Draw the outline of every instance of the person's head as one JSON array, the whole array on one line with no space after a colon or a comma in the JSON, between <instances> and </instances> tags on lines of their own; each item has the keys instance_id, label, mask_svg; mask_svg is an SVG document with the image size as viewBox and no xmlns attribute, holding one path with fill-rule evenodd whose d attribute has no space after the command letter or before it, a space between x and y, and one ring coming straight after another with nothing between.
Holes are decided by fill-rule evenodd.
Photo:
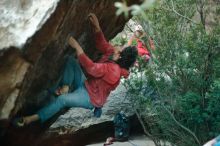
<instances>
[{"instance_id":1,"label":"person's head","mask_svg":"<svg viewBox=\"0 0 220 146\"><path fill-rule=\"evenodd\" d=\"M122 52L122 48L124 47L118 45L114 45L114 51L112 55L111 55L109 59L115 61L116 62L120 57L120 53Z\"/></svg>"},{"instance_id":2,"label":"person's head","mask_svg":"<svg viewBox=\"0 0 220 146\"><path fill-rule=\"evenodd\" d=\"M134 33L135 37L139 38L144 34L143 31L139 30L136 30Z\"/></svg>"},{"instance_id":3,"label":"person's head","mask_svg":"<svg viewBox=\"0 0 220 146\"><path fill-rule=\"evenodd\" d=\"M138 55L138 52L136 47L134 46L129 46L125 48L120 52L119 57L117 60L115 60L117 64L120 64L118 65L122 68L124 68L128 70L135 62Z\"/></svg>"}]
</instances>

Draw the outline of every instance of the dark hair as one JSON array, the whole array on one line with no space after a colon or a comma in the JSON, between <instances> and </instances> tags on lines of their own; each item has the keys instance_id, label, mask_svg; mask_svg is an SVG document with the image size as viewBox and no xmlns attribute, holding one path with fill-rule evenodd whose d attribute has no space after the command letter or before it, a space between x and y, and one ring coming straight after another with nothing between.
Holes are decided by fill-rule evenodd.
<instances>
[{"instance_id":1,"label":"dark hair","mask_svg":"<svg viewBox=\"0 0 220 146\"><path fill-rule=\"evenodd\" d=\"M125 48L124 48L122 52L120 54L121 59L120 57L116 62L121 68L124 68L128 70L135 62L138 54L137 48L134 46L129 46Z\"/></svg>"}]
</instances>

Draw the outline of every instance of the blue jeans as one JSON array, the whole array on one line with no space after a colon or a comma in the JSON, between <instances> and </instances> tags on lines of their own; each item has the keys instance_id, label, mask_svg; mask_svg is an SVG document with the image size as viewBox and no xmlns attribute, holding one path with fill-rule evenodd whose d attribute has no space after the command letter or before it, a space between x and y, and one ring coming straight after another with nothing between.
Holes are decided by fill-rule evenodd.
<instances>
[{"instance_id":1,"label":"blue jeans","mask_svg":"<svg viewBox=\"0 0 220 146\"><path fill-rule=\"evenodd\" d=\"M44 122L50 118L58 112L63 108L68 107L80 107L88 109L92 109L95 107L91 104L90 99L87 90L85 87L84 83L86 79L85 76L82 71L80 66L76 60L72 57L69 57L67 60L66 65L65 63L63 74L62 73L60 84L64 85L68 85L69 87L73 89L74 90L70 93L64 94L59 96L53 101L48 105L43 108L37 112L38 115L42 123L43 122Z\"/></svg>"}]
</instances>

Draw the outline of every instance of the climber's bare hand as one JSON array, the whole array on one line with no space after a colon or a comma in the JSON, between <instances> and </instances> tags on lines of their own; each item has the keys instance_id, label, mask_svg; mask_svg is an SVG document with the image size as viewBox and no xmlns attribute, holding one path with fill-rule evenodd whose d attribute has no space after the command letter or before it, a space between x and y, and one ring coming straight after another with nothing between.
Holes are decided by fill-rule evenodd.
<instances>
[{"instance_id":1,"label":"climber's bare hand","mask_svg":"<svg viewBox=\"0 0 220 146\"><path fill-rule=\"evenodd\" d=\"M74 39L71 35L68 40L69 45L76 50L76 52L77 56L78 56L83 53L85 52L83 50L77 41L75 39L75 37Z\"/></svg>"},{"instance_id":2,"label":"climber's bare hand","mask_svg":"<svg viewBox=\"0 0 220 146\"><path fill-rule=\"evenodd\" d=\"M89 19L93 26L94 26L95 30L96 31L100 31L101 30L97 16L93 13L90 13L88 16Z\"/></svg>"},{"instance_id":3,"label":"climber's bare hand","mask_svg":"<svg viewBox=\"0 0 220 146\"><path fill-rule=\"evenodd\" d=\"M79 44L75 39L75 37L74 39L71 35L68 40L69 45L74 48L76 48L80 45Z\"/></svg>"}]
</instances>

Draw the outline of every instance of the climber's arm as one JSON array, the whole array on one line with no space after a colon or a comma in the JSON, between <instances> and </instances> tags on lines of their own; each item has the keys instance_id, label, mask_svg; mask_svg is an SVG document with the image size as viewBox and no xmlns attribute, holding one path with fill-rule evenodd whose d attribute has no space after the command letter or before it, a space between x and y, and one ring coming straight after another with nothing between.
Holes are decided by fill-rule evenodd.
<instances>
[{"instance_id":1,"label":"climber's arm","mask_svg":"<svg viewBox=\"0 0 220 146\"><path fill-rule=\"evenodd\" d=\"M92 24L96 33L102 31L100 26L99 23L98 19L94 13L90 13L88 16L90 21Z\"/></svg>"},{"instance_id":2,"label":"climber's arm","mask_svg":"<svg viewBox=\"0 0 220 146\"><path fill-rule=\"evenodd\" d=\"M101 29L98 19L94 13L90 13L88 16L89 19L94 29L95 33L95 40L96 48L104 54L107 54L113 52L112 47L105 38L105 37Z\"/></svg>"},{"instance_id":3,"label":"climber's arm","mask_svg":"<svg viewBox=\"0 0 220 146\"><path fill-rule=\"evenodd\" d=\"M83 49L81 47L77 41L72 37L71 36L68 40L69 45L73 48L75 48L77 56L79 56L79 55L84 53Z\"/></svg>"}]
</instances>

